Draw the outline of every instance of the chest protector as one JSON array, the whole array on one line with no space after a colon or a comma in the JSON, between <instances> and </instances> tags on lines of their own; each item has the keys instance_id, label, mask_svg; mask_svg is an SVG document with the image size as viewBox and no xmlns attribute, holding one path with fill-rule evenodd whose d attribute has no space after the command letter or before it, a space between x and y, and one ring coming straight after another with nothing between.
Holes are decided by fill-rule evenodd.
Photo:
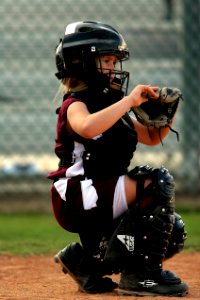
<instances>
[{"instance_id":1,"label":"chest protector","mask_svg":"<svg viewBox=\"0 0 200 300\"><path fill-rule=\"evenodd\" d=\"M109 129L98 136L97 136L92 139L84 139L79 136L77 141L81 142L84 146L85 150L83 154L83 163L85 174L88 178L104 178L116 175L117 176L121 175L126 173L136 147L138 141L136 132L133 124L127 112L123 117L119 120ZM99 100L94 102L94 95L91 100L92 101L88 101L91 98L87 95L87 101L83 101L85 102L88 108L91 113L98 111L112 104L116 99L115 92L110 91ZM80 98L80 95L73 94L75 95L70 95L76 98ZM86 97L81 96L82 100ZM112 99L112 103L110 103L110 99Z\"/></svg>"},{"instance_id":2,"label":"chest protector","mask_svg":"<svg viewBox=\"0 0 200 300\"><path fill-rule=\"evenodd\" d=\"M131 128L126 119L130 118L127 115L122 118L116 123L108 130L101 135L93 139L83 141L86 150L83 156L83 162L86 176L94 178L95 177L101 177L105 178L113 175L121 175L127 172L127 169L130 163L130 161L136 148L136 144L137 138L136 134L133 128Z\"/></svg>"}]
</instances>

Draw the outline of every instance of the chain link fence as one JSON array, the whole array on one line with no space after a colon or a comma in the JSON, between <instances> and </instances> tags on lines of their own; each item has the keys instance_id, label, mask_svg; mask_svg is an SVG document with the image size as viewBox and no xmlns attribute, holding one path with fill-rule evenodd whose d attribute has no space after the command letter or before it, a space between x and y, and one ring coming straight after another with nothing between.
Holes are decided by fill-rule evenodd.
<instances>
[{"instance_id":1,"label":"chain link fence","mask_svg":"<svg viewBox=\"0 0 200 300\"><path fill-rule=\"evenodd\" d=\"M54 49L64 31L66 24L81 20L98 20L112 25L123 34L131 52L130 60L125 64L124 68L130 71L130 90L138 83L144 83L162 86L177 86L183 91L184 100L180 105L180 109L173 128L179 132L181 142L177 142L175 134L170 133L163 146L149 147L139 146L132 164L148 164L154 166L165 165L174 175L176 179L178 192L196 196L199 192L200 178L200 124L200 94L199 90L200 74L200 61L199 54L200 44L199 31L200 0L194 0L130 0L79 0L75 1L69 0L17 0L1 0L0 7L0 17L1 21L0 32L1 36L0 51L0 139L0 197L7 196L14 197L28 193L38 195L42 192L48 196L50 184L45 175L57 167L57 160L53 153L56 119L55 108L53 102L59 83L55 77Z\"/></svg>"}]
</instances>

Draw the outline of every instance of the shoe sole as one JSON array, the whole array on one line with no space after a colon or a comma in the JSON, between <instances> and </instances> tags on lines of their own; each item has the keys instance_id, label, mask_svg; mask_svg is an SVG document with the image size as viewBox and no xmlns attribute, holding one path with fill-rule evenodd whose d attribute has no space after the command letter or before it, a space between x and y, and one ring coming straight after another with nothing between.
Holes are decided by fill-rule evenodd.
<instances>
[{"instance_id":1,"label":"shoe sole","mask_svg":"<svg viewBox=\"0 0 200 300\"><path fill-rule=\"evenodd\" d=\"M73 278L78 285L78 291L85 293L87 293L84 289L83 290L77 281L75 277L70 271L63 263L59 256L59 252L58 254L54 256L54 261L55 263L59 263L60 264L62 268L62 272L67 275L68 274Z\"/></svg>"},{"instance_id":2,"label":"shoe sole","mask_svg":"<svg viewBox=\"0 0 200 300\"><path fill-rule=\"evenodd\" d=\"M58 254L54 256L54 261L55 263L59 263L60 264L62 268L62 272L65 274L66 274L70 273L68 274L73 277L73 275L71 273L62 262L62 261L59 256L59 252Z\"/></svg>"},{"instance_id":3,"label":"shoe sole","mask_svg":"<svg viewBox=\"0 0 200 300\"><path fill-rule=\"evenodd\" d=\"M116 290L117 294L120 296L136 296L140 297L147 296L159 296L176 297L183 297L187 295L188 293L188 291L178 293L170 294L162 294L156 293L145 291L135 291L120 289L121 288L117 289Z\"/></svg>"}]
</instances>

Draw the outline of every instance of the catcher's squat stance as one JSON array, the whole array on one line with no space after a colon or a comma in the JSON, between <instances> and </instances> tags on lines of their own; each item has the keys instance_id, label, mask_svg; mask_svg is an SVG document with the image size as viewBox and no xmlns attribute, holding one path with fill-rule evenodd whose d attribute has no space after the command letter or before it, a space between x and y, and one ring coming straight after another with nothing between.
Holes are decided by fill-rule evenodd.
<instances>
[{"instance_id":1,"label":"catcher's squat stance","mask_svg":"<svg viewBox=\"0 0 200 300\"><path fill-rule=\"evenodd\" d=\"M146 166L139 166L127 171L138 142L151 146L159 144L169 132L181 93L178 89L152 87L148 85L138 85L127 95L129 73L122 70L122 62L128 58L129 54L124 38L111 26L96 22L76 22L68 25L63 38L56 49L57 78L61 80L63 88L63 103L57 111L58 115L55 151L60 160L58 169L47 176L53 180L52 191L52 203L55 216L59 224L65 229L79 234L80 242L68 245L55 256L55 261L61 264L64 272L72 276L77 283L81 291L88 293L100 293L112 291L117 288L120 293L180 296L187 294L188 288L175 273L163 270L163 261L182 250L186 236L182 219L174 210L174 179L167 169L163 167L157 169ZM120 283L116 283L106 276L114 273L120 273ZM136 113L136 119L127 112L131 109ZM158 112L156 107L160 107Z\"/></svg>"}]
</instances>

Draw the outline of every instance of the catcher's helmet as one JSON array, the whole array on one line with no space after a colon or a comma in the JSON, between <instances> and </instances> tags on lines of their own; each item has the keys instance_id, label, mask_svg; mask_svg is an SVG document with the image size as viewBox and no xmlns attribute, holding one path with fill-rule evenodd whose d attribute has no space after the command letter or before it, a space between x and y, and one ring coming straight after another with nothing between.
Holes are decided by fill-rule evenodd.
<instances>
[{"instance_id":1,"label":"catcher's helmet","mask_svg":"<svg viewBox=\"0 0 200 300\"><path fill-rule=\"evenodd\" d=\"M122 61L128 59L129 53L127 46L121 34L111 26L103 23L90 21L86 21L84 22L77 22L67 25L64 37L61 39L59 44L56 49L56 64L58 72L55 74L59 80L68 77L76 77L85 81L89 84L90 83L94 84L94 78L98 78L95 83L99 83L99 70L97 70L96 59L101 55L116 55L120 64L120 70L115 70L116 81L121 88L126 81L128 83L129 72L122 71ZM102 73L101 75L105 77Z\"/></svg>"}]
</instances>

